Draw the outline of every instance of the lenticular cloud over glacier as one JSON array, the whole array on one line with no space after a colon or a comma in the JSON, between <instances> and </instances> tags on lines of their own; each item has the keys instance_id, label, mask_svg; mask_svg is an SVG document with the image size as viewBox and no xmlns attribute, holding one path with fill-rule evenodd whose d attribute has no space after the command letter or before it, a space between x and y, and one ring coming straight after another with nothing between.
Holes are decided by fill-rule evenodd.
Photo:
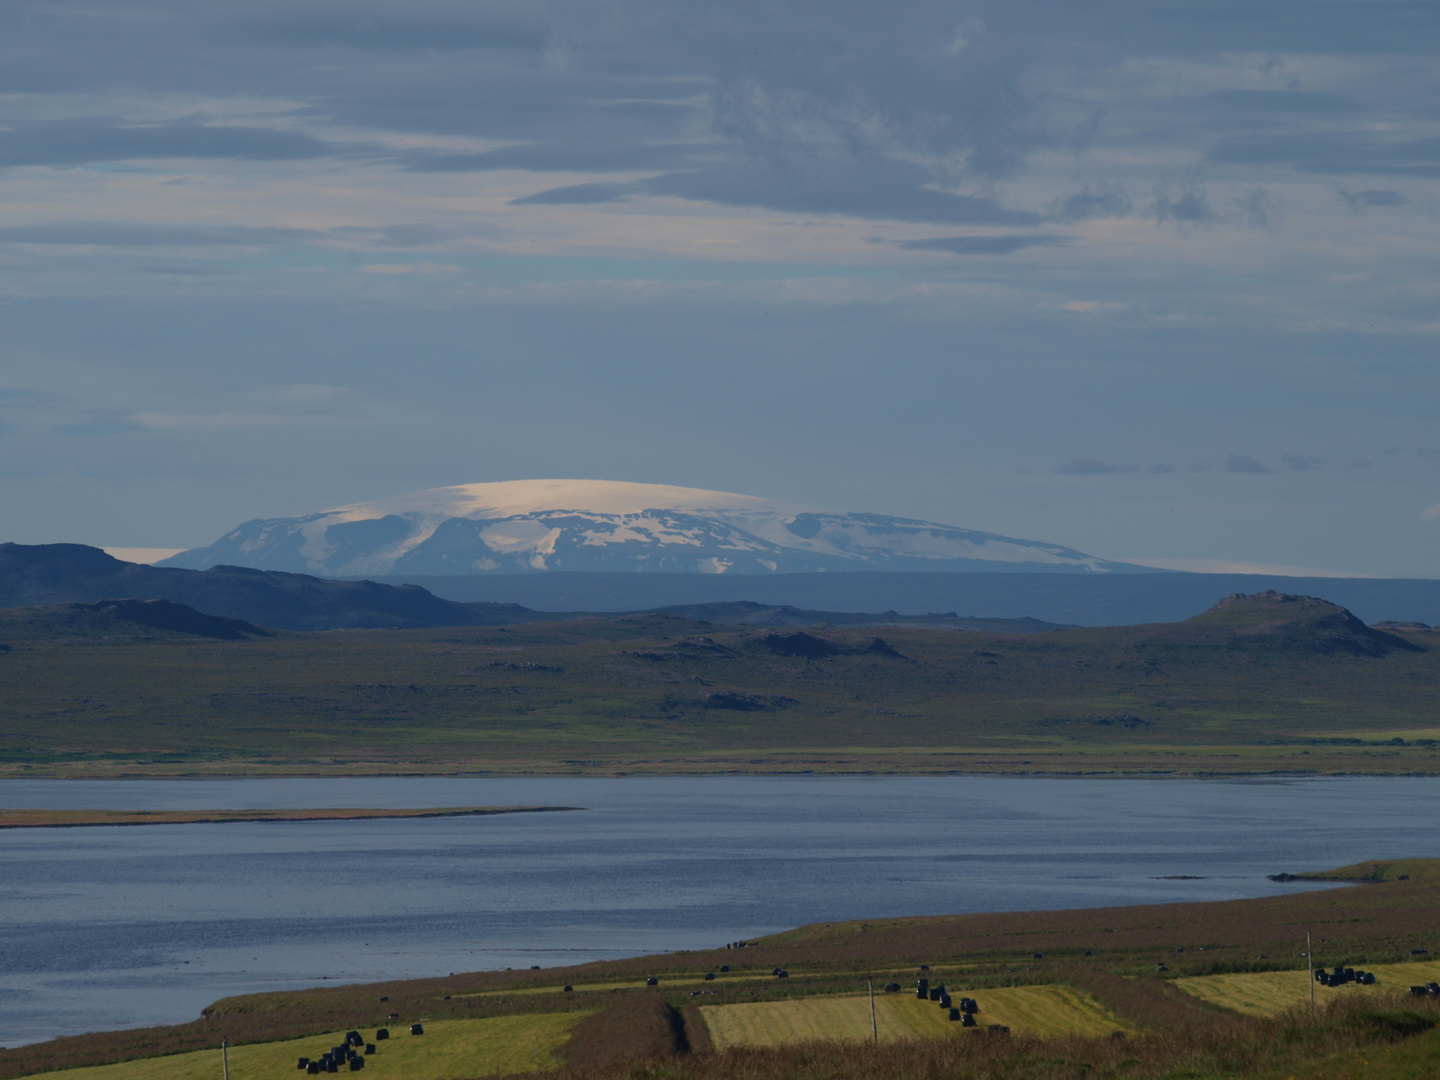
<instances>
[{"instance_id":1,"label":"lenticular cloud over glacier","mask_svg":"<svg viewBox=\"0 0 1440 1080\"><path fill-rule=\"evenodd\" d=\"M607 571L705 573L763 573L856 570L1015 570L1093 573L1136 569L1061 546L922 521L875 514L834 512L745 495L662 485L592 480L546 479L460 485L431 489L289 518L245 522L210 546L183 552L162 564L201 569L225 564L333 576L410 574L461 575L558 571Z\"/></svg>"}]
</instances>

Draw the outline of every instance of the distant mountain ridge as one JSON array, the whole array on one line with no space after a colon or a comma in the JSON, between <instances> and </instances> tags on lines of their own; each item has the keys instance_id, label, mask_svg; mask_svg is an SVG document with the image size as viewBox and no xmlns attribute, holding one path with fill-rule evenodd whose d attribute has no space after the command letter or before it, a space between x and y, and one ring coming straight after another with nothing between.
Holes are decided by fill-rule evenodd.
<instances>
[{"instance_id":1,"label":"distant mountain ridge","mask_svg":"<svg viewBox=\"0 0 1440 1080\"><path fill-rule=\"evenodd\" d=\"M27 546L0 543L0 629L11 628L25 637L102 637L147 631L236 639L268 635L261 627L303 631L510 625L586 617L583 611L538 611L512 603L443 600L417 585L392 585L227 566L200 571L125 563L96 548L68 544ZM975 619L951 613L907 616L891 611L878 614L808 610L741 602L635 608L627 614L661 614L689 620L760 627L837 626L925 626L942 629L1034 634L1061 627L1032 619Z\"/></svg>"},{"instance_id":2,"label":"distant mountain ridge","mask_svg":"<svg viewBox=\"0 0 1440 1080\"><path fill-rule=\"evenodd\" d=\"M766 574L855 570L1008 571L1079 573L1151 573L1150 568L1104 560L1066 547L923 521L866 513L836 513L744 495L670 486L607 481L556 479L474 484L432 489L295 517L247 521L211 545L181 553L157 565L198 569L226 565L328 576L531 574L552 571Z\"/></svg>"},{"instance_id":3,"label":"distant mountain ridge","mask_svg":"<svg viewBox=\"0 0 1440 1080\"><path fill-rule=\"evenodd\" d=\"M124 563L93 547L65 544L28 546L0 543L0 608L82 604L118 599L163 600L184 605L206 615L288 630L313 630L488 625L553 618L513 604L458 602L440 599L419 586L328 580L306 575L259 571L241 567L216 567L204 572Z\"/></svg>"}]
</instances>

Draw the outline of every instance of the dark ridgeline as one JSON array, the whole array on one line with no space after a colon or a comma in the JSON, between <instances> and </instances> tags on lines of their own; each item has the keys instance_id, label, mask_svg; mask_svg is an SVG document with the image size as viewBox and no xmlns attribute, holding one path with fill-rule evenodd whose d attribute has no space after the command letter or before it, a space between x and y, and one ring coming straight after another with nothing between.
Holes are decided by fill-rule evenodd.
<instances>
[{"instance_id":1,"label":"dark ridgeline","mask_svg":"<svg viewBox=\"0 0 1440 1080\"><path fill-rule=\"evenodd\" d=\"M417 586L380 584L368 581L340 581L295 574L223 566L199 571L124 563L95 548L65 544L29 546L0 543L0 608L94 602L122 598L171 601L210 615L286 630L371 629L397 627L488 626L555 618L508 604L465 604L441 599Z\"/></svg>"},{"instance_id":2,"label":"dark ridgeline","mask_svg":"<svg viewBox=\"0 0 1440 1080\"><path fill-rule=\"evenodd\" d=\"M1370 622L1440 623L1440 581L1407 579L1284 578L1275 576L1177 573L1089 574L1010 572L943 573L893 571L760 575L549 573L464 577L384 577L363 582L220 565L204 571L123 563L96 548L76 544L28 545L0 544L0 607L82 603L121 598L170 600L206 613L284 629L318 629L497 625L551 620L583 613L660 612L716 624L781 628L809 626L931 626L994 633L1029 633L1065 626L1108 626L1181 621L1206 610L1221 595L1275 590L1325 596Z\"/></svg>"}]
</instances>

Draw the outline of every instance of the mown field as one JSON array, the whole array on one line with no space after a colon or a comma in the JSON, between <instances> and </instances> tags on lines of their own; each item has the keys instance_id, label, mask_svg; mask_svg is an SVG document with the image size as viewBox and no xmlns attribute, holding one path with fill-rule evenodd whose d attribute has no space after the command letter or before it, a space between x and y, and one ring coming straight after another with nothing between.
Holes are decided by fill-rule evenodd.
<instances>
[{"instance_id":1,"label":"mown field","mask_svg":"<svg viewBox=\"0 0 1440 1080\"><path fill-rule=\"evenodd\" d=\"M181 1080L218 1075L220 1039L228 1039L235 1078L295 1073L295 1058L328 1048L342 1031L386 1026L396 1033L365 1071L397 1080L448 1080L536 1070L618 1080L844 1080L878 1076L932 1080L1224 1078L1267 1080L1304 1075L1400 1080L1440 1075L1440 999L1412 999L1402 992L1410 979L1439 970L1440 860L1415 859L1350 867L1350 878L1367 883L1251 900L1081 910L996 913L811 925L733 949L667 954L547 970L466 973L444 978L253 995L217 1001L190 1025L86 1035L0 1051L0 1080L62 1071L66 1080ZM1381 984L1326 993L1313 1020L1306 1007L1284 1008L1306 992L1305 932L1313 937L1316 963L1360 965L1381 974ZM914 981L920 975L981 1002L978 1031L946 1021L938 1005L913 998ZM907 993L876 996L882 1044L870 1046L865 978L899 982ZM418 1020L427 1032L417 1039L404 1034ZM990 1023L1009 1026L1006 1036L989 1035Z\"/></svg>"},{"instance_id":2,"label":"mown field","mask_svg":"<svg viewBox=\"0 0 1440 1080\"><path fill-rule=\"evenodd\" d=\"M781 1001L699 1007L711 1044L718 1050L747 1046L784 1046L818 1039L857 1042L893 1042L912 1039L969 1036L967 1031L934 1002L918 1000L911 992L896 995L876 994L873 1026L868 995L819 996ZM1134 1029L1087 994L1071 987L1054 985L1005 987L977 991L962 985L949 987L954 997L972 996L980 1003L977 1023L1004 1025L1016 1033L1043 1036L1107 1036L1118 1030Z\"/></svg>"},{"instance_id":3,"label":"mown field","mask_svg":"<svg viewBox=\"0 0 1440 1080\"><path fill-rule=\"evenodd\" d=\"M1161 626L1085 629L1012 636L886 627L882 643L862 628L820 628L792 633L645 616L493 628L282 634L259 640L0 641L0 776L526 773L768 772L978 772L1166 775L1292 773L1434 774L1440 764L1440 633L1407 630L1381 634L1345 622L1339 609L1315 605L1279 612L1263 605Z\"/></svg>"},{"instance_id":4,"label":"mown field","mask_svg":"<svg viewBox=\"0 0 1440 1080\"><path fill-rule=\"evenodd\" d=\"M1272 1016L1298 1006L1308 1006L1313 980L1305 970L1291 972L1257 972L1231 973L1179 979L1174 983L1177 987L1207 1002L1248 1015ZM1378 977L1375 985L1346 984L1335 988L1314 984L1314 999L1318 1006L1324 1006L1341 997L1373 998L1384 996L1388 992L1404 993L1409 986L1440 980L1440 962L1370 965L1360 964Z\"/></svg>"}]
</instances>

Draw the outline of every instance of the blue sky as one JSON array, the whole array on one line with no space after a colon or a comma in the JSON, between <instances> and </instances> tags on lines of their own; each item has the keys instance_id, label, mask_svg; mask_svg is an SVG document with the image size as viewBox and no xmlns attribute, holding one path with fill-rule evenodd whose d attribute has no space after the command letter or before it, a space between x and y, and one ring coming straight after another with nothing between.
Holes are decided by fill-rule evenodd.
<instances>
[{"instance_id":1,"label":"blue sky","mask_svg":"<svg viewBox=\"0 0 1440 1080\"><path fill-rule=\"evenodd\" d=\"M13 0L0 7L0 539L175 547L205 544L236 523L437 485L552 475L709 486L843 510L899 514L1065 544L1105 557L1216 560L1391 575L1440 576L1440 244L1440 5L1376 0L1279 2L727 3L300 0L223 5L162 0Z\"/></svg>"}]
</instances>

